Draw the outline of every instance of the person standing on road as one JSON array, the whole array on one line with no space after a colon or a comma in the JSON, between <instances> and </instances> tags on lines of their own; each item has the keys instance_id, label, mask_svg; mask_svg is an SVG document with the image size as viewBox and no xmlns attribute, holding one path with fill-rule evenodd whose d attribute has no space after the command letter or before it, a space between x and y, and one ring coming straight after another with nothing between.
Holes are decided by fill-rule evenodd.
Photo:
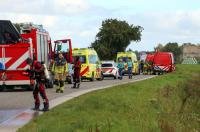
<instances>
[{"instance_id":1,"label":"person standing on road","mask_svg":"<svg viewBox=\"0 0 200 132\"><path fill-rule=\"evenodd\" d=\"M119 62L117 66L118 68L119 75L119 79L122 80L123 78L123 73L124 67L124 63L121 58L120 60L119 58Z\"/></svg>"},{"instance_id":2,"label":"person standing on road","mask_svg":"<svg viewBox=\"0 0 200 132\"><path fill-rule=\"evenodd\" d=\"M141 59L140 66L140 75L142 73L143 75L144 69L144 63Z\"/></svg>"},{"instance_id":3,"label":"person standing on road","mask_svg":"<svg viewBox=\"0 0 200 132\"><path fill-rule=\"evenodd\" d=\"M151 76L152 70L152 63L153 65L152 61L148 61L150 62L146 62L147 67L146 71L147 70L146 72L148 76L149 73Z\"/></svg>"},{"instance_id":4,"label":"person standing on road","mask_svg":"<svg viewBox=\"0 0 200 132\"><path fill-rule=\"evenodd\" d=\"M80 58L81 57L77 56L75 61L74 64L73 68L74 70L74 80L73 78L74 82L74 86L71 88L79 88L80 86L80 77L81 63ZM77 87L76 85L77 83Z\"/></svg>"},{"instance_id":5,"label":"person standing on road","mask_svg":"<svg viewBox=\"0 0 200 132\"><path fill-rule=\"evenodd\" d=\"M29 74L30 79L33 80L34 80L35 83L33 89L33 95L35 102L35 107L32 109L37 110L39 110L40 106L40 102L39 95L38 96L39 92L41 97L42 97L44 106L43 111L48 111L49 109L49 101L46 94L45 89L45 81L46 79L44 70L45 70L44 64L43 66L40 62L36 61L31 60L33 59L27 59L27 64L30 65L30 69L27 70L27 71Z\"/></svg>"},{"instance_id":6,"label":"person standing on road","mask_svg":"<svg viewBox=\"0 0 200 132\"><path fill-rule=\"evenodd\" d=\"M131 60L132 59L128 59L127 65L128 67L128 73L129 79L132 79L132 75L133 63Z\"/></svg>"},{"instance_id":7,"label":"person standing on road","mask_svg":"<svg viewBox=\"0 0 200 132\"><path fill-rule=\"evenodd\" d=\"M66 72L67 67L66 69L67 64L66 66L66 61L64 57L63 56L62 52L59 52L58 58L56 59L53 65L52 70L52 71L55 75L55 83L57 87L56 88L56 93L60 92L63 93L64 91L64 83Z\"/></svg>"}]
</instances>

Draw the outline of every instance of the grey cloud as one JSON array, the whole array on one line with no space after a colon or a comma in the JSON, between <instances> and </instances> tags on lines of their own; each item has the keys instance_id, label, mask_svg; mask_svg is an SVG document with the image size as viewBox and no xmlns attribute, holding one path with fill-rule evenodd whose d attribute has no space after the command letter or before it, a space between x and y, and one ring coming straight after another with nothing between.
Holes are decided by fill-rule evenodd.
<instances>
[{"instance_id":1,"label":"grey cloud","mask_svg":"<svg viewBox=\"0 0 200 132\"><path fill-rule=\"evenodd\" d=\"M86 11L89 5L85 4L82 4L81 1L83 1L84 3L88 3L86 1L84 2L83 0L79 0L80 2L76 4L77 3L72 1L66 0L36 0L29 1L25 0L14 0L16 1L11 0L8 0L4 1L0 1L0 12L3 13L22 13L31 14L56 15L75 15L83 12ZM62 4L60 4L58 3L62 1L64 1ZM66 5L65 2L65 1L66 1Z\"/></svg>"}]
</instances>

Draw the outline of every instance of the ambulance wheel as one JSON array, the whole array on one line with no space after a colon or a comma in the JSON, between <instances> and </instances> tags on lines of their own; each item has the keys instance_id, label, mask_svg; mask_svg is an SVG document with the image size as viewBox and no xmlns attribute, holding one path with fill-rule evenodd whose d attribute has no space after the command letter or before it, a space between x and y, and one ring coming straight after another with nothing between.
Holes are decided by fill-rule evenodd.
<instances>
[{"instance_id":1,"label":"ambulance wheel","mask_svg":"<svg viewBox=\"0 0 200 132\"><path fill-rule=\"evenodd\" d=\"M92 77L90 79L91 82L94 81L94 73L92 73Z\"/></svg>"}]
</instances>

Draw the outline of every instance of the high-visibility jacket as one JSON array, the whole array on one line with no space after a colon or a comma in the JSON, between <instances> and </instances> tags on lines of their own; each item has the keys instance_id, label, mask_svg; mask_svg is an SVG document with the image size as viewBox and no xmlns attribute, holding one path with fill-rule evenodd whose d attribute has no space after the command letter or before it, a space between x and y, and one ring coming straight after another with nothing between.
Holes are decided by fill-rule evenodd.
<instances>
[{"instance_id":1,"label":"high-visibility jacket","mask_svg":"<svg viewBox=\"0 0 200 132\"><path fill-rule=\"evenodd\" d=\"M119 69L124 69L124 63L123 62L119 62L117 66Z\"/></svg>"},{"instance_id":2,"label":"high-visibility jacket","mask_svg":"<svg viewBox=\"0 0 200 132\"><path fill-rule=\"evenodd\" d=\"M128 68L132 68L133 67L133 63L130 61L127 62Z\"/></svg>"},{"instance_id":3,"label":"high-visibility jacket","mask_svg":"<svg viewBox=\"0 0 200 132\"><path fill-rule=\"evenodd\" d=\"M52 68L52 72L57 73L66 73L68 70L68 66L65 59L64 58L62 59L56 59L54 63L53 64Z\"/></svg>"}]
</instances>

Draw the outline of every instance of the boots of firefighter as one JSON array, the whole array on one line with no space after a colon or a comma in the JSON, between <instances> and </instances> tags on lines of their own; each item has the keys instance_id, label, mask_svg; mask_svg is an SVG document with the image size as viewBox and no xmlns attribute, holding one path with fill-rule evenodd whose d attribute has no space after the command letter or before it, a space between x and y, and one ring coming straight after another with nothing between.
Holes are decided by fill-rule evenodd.
<instances>
[{"instance_id":1,"label":"boots of firefighter","mask_svg":"<svg viewBox=\"0 0 200 132\"><path fill-rule=\"evenodd\" d=\"M34 108L32 109L38 111L40 107L40 104L35 104Z\"/></svg>"},{"instance_id":2,"label":"boots of firefighter","mask_svg":"<svg viewBox=\"0 0 200 132\"><path fill-rule=\"evenodd\" d=\"M60 87L59 82L58 80L55 80L56 89L56 93L58 93L60 91Z\"/></svg>"},{"instance_id":3,"label":"boots of firefighter","mask_svg":"<svg viewBox=\"0 0 200 132\"><path fill-rule=\"evenodd\" d=\"M49 111L49 104L45 102L43 104L44 106L43 111Z\"/></svg>"},{"instance_id":4,"label":"boots of firefighter","mask_svg":"<svg viewBox=\"0 0 200 132\"><path fill-rule=\"evenodd\" d=\"M57 86L56 89L56 93L59 93L60 91L60 86Z\"/></svg>"},{"instance_id":5,"label":"boots of firefighter","mask_svg":"<svg viewBox=\"0 0 200 132\"><path fill-rule=\"evenodd\" d=\"M63 93L64 91L64 81L60 80L60 92Z\"/></svg>"},{"instance_id":6,"label":"boots of firefighter","mask_svg":"<svg viewBox=\"0 0 200 132\"><path fill-rule=\"evenodd\" d=\"M33 91L33 96L35 101L35 105L33 109L34 110L39 110L40 104L39 93L38 86L36 86Z\"/></svg>"}]
</instances>

